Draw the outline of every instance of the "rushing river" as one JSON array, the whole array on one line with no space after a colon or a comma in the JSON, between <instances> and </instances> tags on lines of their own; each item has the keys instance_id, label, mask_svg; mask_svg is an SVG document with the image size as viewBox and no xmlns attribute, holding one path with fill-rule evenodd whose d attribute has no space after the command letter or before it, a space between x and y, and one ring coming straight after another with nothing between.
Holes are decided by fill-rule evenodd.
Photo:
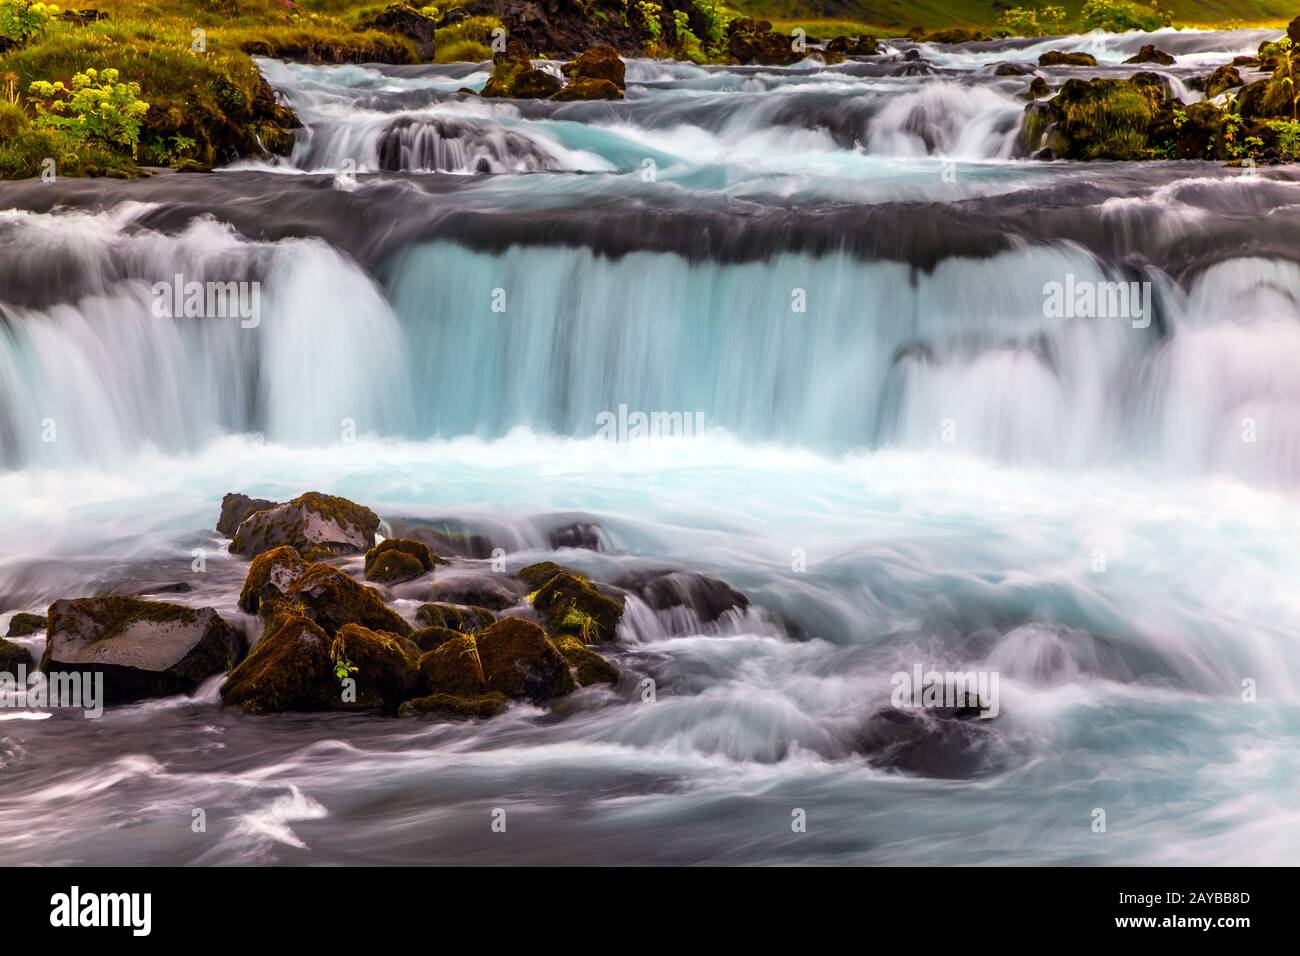
<instances>
[{"instance_id":1,"label":"rushing river","mask_svg":"<svg viewBox=\"0 0 1300 956\"><path fill-rule=\"evenodd\" d=\"M306 125L290 159L133 181L0 184L0 623L64 596L151 592L253 624L234 605L246 568L212 529L225 491L285 499L310 489L345 495L387 518L447 521L506 551L511 567L550 558L607 581L636 568L673 566L713 574L749 595L756 608L723 628L633 606L612 655L622 682L473 724L337 715L252 717L220 709L216 678L197 695L110 709L101 720L0 709L0 851L7 863L1093 863L1290 863L1300 849L1300 496L1300 172L1191 163L1078 164L1031 161L1018 143L1029 76L996 76L996 66L1060 48L1093 52L1098 68L1040 70L1054 85L1069 76L1130 75L1122 61L1150 41L1179 58L1159 71L1190 101L1186 81L1255 48L1270 31L1166 32L942 47L893 41L878 58L777 69L630 61L625 102L565 103L478 100L489 65L382 67L260 64ZM856 744L864 721L890 701L892 674L915 665L1001 674L1001 710L978 773L943 780L873 767ZM159 316L156 282L256 282L257 319ZM1049 315L1044 288L1065 283L1136 283L1150 298L1140 315ZM620 407L708 423L693 436L609 441L597 424ZM555 549L557 527L592 524L601 550ZM404 591L394 606L409 618L420 600ZM495 808L508 811L507 833L491 831Z\"/></svg>"}]
</instances>

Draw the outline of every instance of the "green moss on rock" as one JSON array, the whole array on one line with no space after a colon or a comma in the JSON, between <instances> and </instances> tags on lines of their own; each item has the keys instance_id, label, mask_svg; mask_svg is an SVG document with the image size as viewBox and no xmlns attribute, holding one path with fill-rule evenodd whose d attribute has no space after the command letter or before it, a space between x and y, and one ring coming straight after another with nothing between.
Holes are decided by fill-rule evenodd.
<instances>
[{"instance_id":1,"label":"green moss on rock","mask_svg":"<svg viewBox=\"0 0 1300 956\"><path fill-rule=\"evenodd\" d=\"M15 676L20 666L26 669L29 673L33 671L35 662L32 653L25 647L4 639L0 639L0 671Z\"/></svg>"},{"instance_id":2,"label":"green moss on rock","mask_svg":"<svg viewBox=\"0 0 1300 956\"><path fill-rule=\"evenodd\" d=\"M291 585L285 596L288 601L301 606L305 615L320 625L325 632L332 635L347 624L358 624L376 631L384 631L408 637L412 628L397 613L387 607L375 591L359 583L343 572L329 565L312 563Z\"/></svg>"},{"instance_id":3,"label":"green moss on rock","mask_svg":"<svg viewBox=\"0 0 1300 956\"><path fill-rule=\"evenodd\" d=\"M381 520L370 509L344 498L309 491L285 504L251 514L240 524L229 547L230 552L251 557L276 547L292 546L309 562L326 557L369 550L375 546L375 534Z\"/></svg>"},{"instance_id":4,"label":"green moss on rock","mask_svg":"<svg viewBox=\"0 0 1300 956\"><path fill-rule=\"evenodd\" d=\"M414 579L424 573L431 571L439 560L431 552L427 545L415 540L393 538L382 541L366 553L365 564L365 575L367 579L386 584L400 583Z\"/></svg>"},{"instance_id":5,"label":"green moss on rock","mask_svg":"<svg viewBox=\"0 0 1300 956\"><path fill-rule=\"evenodd\" d=\"M614 640L624 608L623 603L601 593L588 580L563 572L551 577L534 596L533 605L544 618L547 628L554 634L568 633L578 637L585 643L600 643Z\"/></svg>"},{"instance_id":6,"label":"green moss on rock","mask_svg":"<svg viewBox=\"0 0 1300 956\"><path fill-rule=\"evenodd\" d=\"M489 626L496 620L495 614L487 608L478 606L466 606L443 603L429 603L420 606L415 613L416 621L428 627L440 627L467 633L472 633Z\"/></svg>"},{"instance_id":7,"label":"green moss on rock","mask_svg":"<svg viewBox=\"0 0 1300 956\"><path fill-rule=\"evenodd\" d=\"M434 625L417 630L411 634L411 639L421 652L427 652L435 649L448 641L467 636L465 632L442 626Z\"/></svg>"},{"instance_id":8,"label":"green moss on rock","mask_svg":"<svg viewBox=\"0 0 1300 956\"><path fill-rule=\"evenodd\" d=\"M419 661L419 674L422 687L428 694L448 694L458 696L475 696L481 694L488 688L476 640L472 635L460 635L444 642L434 649L422 655Z\"/></svg>"},{"instance_id":9,"label":"green moss on rock","mask_svg":"<svg viewBox=\"0 0 1300 956\"><path fill-rule=\"evenodd\" d=\"M508 706L508 700L504 695L493 693L465 697L439 693L413 699L402 704L399 713L405 717L428 716L455 720L486 719L504 712Z\"/></svg>"},{"instance_id":10,"label":"green moss on rock","mask_svg":"<svg viewBox=\"0 0 1300 956\"><path fill-rule=\"evenodd\" d=\"M509 617L499 621L475 637L486 688L514 699L542 700L571 692L575 686L568 663L542 629L536 624L519 618Z\"/></svg>"},{"instance_id":11,"label":"green moss on rock","mask_svg":"<svg viewBox=\"0 0 1300 956\"><path fill-rule=\"evenodd\" d=\"M259 554L252 561L238 600L238 606L248 613L258 613L263 604L283 599L290 588L307 569L308 565L293 547L283 546Z\"/></svg>"},{"instance_id":12,"label":"green moss on rock","mask_svg":"<svg viewBox=\"0 0 1300 956\"><path fill-rule=\"evenodd\" d=\"M618 679L618 671L612 664L590 649L577 638L569 635L562 635L554 640L555 645L573 670L577 683L583 687L598 683L616 684Z\"/></svg>"},{"instance_id":13,"label":"green moss on rock","mask_svg":"<svg viewBox=\"0 0 1300 956\"><path fill-rule=\"evenodd\" d=\"M48 621L45 616L28 613L18 613L13 616L9 623L7 637L19 637L39 633L46 630Z\"/></svg>"},{"instance_id":14,"label":"green moss on rock","mask_svg":"<svg viewBox=\"0 0 1300 956\"><path fill-rule=\"evenodd\" d=\"M341 690L330 654L333 639L311 620L297 613L277 613L245 660L234 669L220 689L223 704L255 713L270 713L290 711L316 711L330 709L340 700Z\"/></svg>"}]
</instances>

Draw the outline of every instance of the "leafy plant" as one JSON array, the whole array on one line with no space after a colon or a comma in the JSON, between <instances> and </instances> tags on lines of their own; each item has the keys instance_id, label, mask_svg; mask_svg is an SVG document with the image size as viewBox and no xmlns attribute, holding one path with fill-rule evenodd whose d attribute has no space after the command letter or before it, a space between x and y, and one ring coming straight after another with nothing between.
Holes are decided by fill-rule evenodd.
<instances>
[{"instance_id":1,"label":"leafy plant","mask_svg":"<svg viewBox=\"0 0 1300 956\"><path fill-rule=\"evenodd\" d=\"M14 44L20 44L42 31L61 11L57 5L40 2L30 3L25 0L3 0L0 4L0 39L7 40Z\"/></svg>"},{"instance_id":2,"label":"leafy plant","mask_svg":"<svg viewBox=\"0 0 1300 956\"><path fill-rule=\"evenodd\" d=\"M330 655L334 665L334 671L336 678L341 682L348 678L359 669L348 660L342 646L342 642L337 637L331 646Z\"/></svg>"},{"instance_id":3,"label":"leafy plant","mask_svg":"<svg viewBox=\"0 0 1300 956\"><path fill-rule=\"evenodd\" d=\"M1153 31L1171 25L1172 19L1169 13L1160 9L1157 0L1153 0L1148 8L1125 0L1086 0L1081 11L1082 25L1085 30L1101 29L1110 32L1123 32L1133 30Z\"/></svg>"},{"instance_id":4,"label":"leafy plant","mask_svg":"<svg viewBox=\"0 0 1300 956\"><path fill-rule=\"evenodd\" d=\"M1035 37L1050 34L1056 35L1064 32L1067 14L1063 7L1055 6L1046 6L1040 10L1036 8L1013 7L1003 12L998 24L1012 36Z\"/></svg>"},{"instance_id":5,"label":"leafy plant","mask_svg":"<svg viewBox=\"0 0 1300 956\"><path fill-rule=\"evenodd\" d=\"M721 0L694 0L694 6L705 21L703 41L711 47L717 47L721 45L726 33L726 29L732 18L724 9Z\"/></svg>"},{"instance_id":6,"label":"leafy plant","mask_svg":"<svg viewBox=\"0 0 1300 956\"><path fill-rule=\"evenodd\" d=\"M91 139L106 145L128 147L136 155L142 120L150 105L141 100L139 83L120 83L118 70L109 68L101 71L91 68L72 76L71 86L66 86L60 81L53 82L38 80L29 85L29 95L34 98L38 124L60 130L78 139Z\"/></svg>"},{"instance_id":7,"label":"leafy plant","mask_svg":"<svg viewBox=\"0 0 1300 956\"><path fill-rule=\"evenodd\" d=\"M662 26L660 20L662 6L652 0L638 0L636 6L640 13L646 29L651 38L652 43L658 44L662 34Z\"/></svg>"}]
</instances>

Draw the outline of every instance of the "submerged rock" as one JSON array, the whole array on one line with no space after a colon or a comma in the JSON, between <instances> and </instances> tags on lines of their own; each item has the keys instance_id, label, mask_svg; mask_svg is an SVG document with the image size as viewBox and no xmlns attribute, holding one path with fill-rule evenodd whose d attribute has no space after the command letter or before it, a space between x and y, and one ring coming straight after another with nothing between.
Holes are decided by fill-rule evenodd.
<instances>
[{"instance_id":1,"label":"submerged rock","mask_svg":"<svg viewBox=\"0 0 1300 956\"><path fill-rule=\"evenodd\" d=\"M465 697L439 693L413 699L401 705L399 715L405 717L437 717L454 720L485 719L498 715L508 708L508 700L503 694L489 693Z\"/></svg>"},{"instance_id":2,"label":"submerged rock","mask_svg":"<svg viewBox=\"0 0 1300 956\"><path fill-rule=\"evenodd\" d=\"M574 681L567 661L539 626L519 618L510 617L501 620L471 639L476 645L483 676L487 689L514 699L527 699L535 702L569 693L574 689Z\"/></svg>"},{"instance_id":3,"label":"submerged rock","mask_svg":"<svg viewBox=\"0 0 1300 956\"><path fill-rule=\"evenodd\" d=\"M230 552L251 557L280 546L292 546L308 561L341 554L364 552L374 547L379 518L372 510L343 498L309 491L285 504L252 513L241 522L229 547Z\"/></svg>"},{"instance_id":4,"label":"submerged rock","mask_svg":"<svg viewBox=\"0 0 1300 956\"><path fill-rule=\"evenodd\" d=\"M9 622L7 635L9 638L27 636L41 632L47 629L47 617L29 613L18 613L13 616Z\"/></svg>"},{"instance_id":5,"label":"submerged rock","mask_svg":"<svg viewBox=\"0 0 1300 956\"><path fill-rule=\"evenodd\" d=\"M247 613L258 613L263 605L283 599L292 585L306 572L308 565L293 547L284 546L261 553L253 559L238 601L238 606Z\"/></svg>"},{"instance_id":6,"label":"submerged rock","mask_svg":"<svg viewBox=\"0 0 1300 956\"><path fill-rule=\"evenodd\" d=\"M859 735L859 748L873 766L921 776L949 779L966 779L980 776L1002 769L1001 755L996 750L997 736L991 720L981 719L977 700L961 707L914 709L885 708L872 715Z\"/></svg>"},{"instance_id":7,"label":"submerged rock","mask_svg":"<svg viewBox=\"0 0 1300 956\"><path fill-rule=\"evenodd\" d=\"M746 609L750 603L748 598L719 579L695 572L681 571L651 571L626 576L616 582L619 587L634 593L652 609L658 611L679 607L689 608L703 624L711 624L728 611Z\"/></svg>"},{"instance_id":8,"label":"submerged rock","mask_svg":"<svg viewBox=\"0 0 1300 956\"><path fill-rule=\"evenodd\" d=\"M119 596L59 600L50 606L48 642L41 663L41 671L103 672L105 676L105 703L113 704L153 697L192 693L203 681L236 665L243 651L244 641L212 608L196 609L179 605Z\"/></svg>"},{"instance_id":9,"label":"submerged rock","mask_svg":"<svg viewBox=\"0 0 1300 956\"><path fill-rule=\"evenodd\" d=\"M1147 44L1142 46L1137 54L1125 60L1125 64L1138 64L1153 63L1161 65L1172 65L1176 62L1173 56L1157 48L1152 44Z\"/></svg>"},{"instance_id":10,"label":"submerged rock","mask_svg":"<svg viewBox=\"0 0 1300 956\"><path fill-rule=\"evenodd\" d=\"M393 538L382 541L366 553L364 573L367 579L386 584L402 583L416 578L425 573L432 571L438 560L424 543L408 539Z\"/></svg>"},{"instance_id":11,"label":"submerged rock","mask_svg":"<svg viewBox=\"0 0 1300 956\"><path fill-rule=\"evenodd\" d=\"M255 499L243 494L227 493L222 500L221 512L215 529L225 537L233 537L239 526L251 514L277 507L279 503L265 499Z\"/></svg>"},{"instance_id":12,"label":"submerged rock","mask_svg":"<svg viewBox=\"0 0 1300 956\"><path fill-rule=\"evenodd\" d=\"M1010 62L998 64L993 74L998 77L1011 76L1019 76L1032 75L1034 71L1032 67L1020 63Z\"/></svg>"},{"instance_id":13,"label":"submerged rock","mask_svg":"<svg viewBox=\"0 0 1300 956\"><path fill-rule=\"evenodd\" d=\"M436 603L446 603L480 607L495 611L503 610L518 604L522 596L498 575L492 572L474 573L461 573L435 581L432 585L430 595Z\"/></svg>"},{"instance_id":14,"label":"submerged rock","mask_svg":"<svg viewBox=\"0 0 1300 956\"><path fill-rule=\"evenodd\" d=\"M564 548L582 549L599 552L606 550L605 541L606 536L600 526L592 522L578 521L551 529L548 533L548 545L553 550Z\"/></svg>"},{"instance_id":15,"label":"submerged rock","mask_svg":"<svg viewBox=\"0 0 1300 956\"><path fill-rule=\"evenodd\" d=\"M1039 66L1073 66L1090 67L1098 65L1095 57L1085 52L1052 50L1041 54L1038 60Z\"/></svg>"}]
</instances>

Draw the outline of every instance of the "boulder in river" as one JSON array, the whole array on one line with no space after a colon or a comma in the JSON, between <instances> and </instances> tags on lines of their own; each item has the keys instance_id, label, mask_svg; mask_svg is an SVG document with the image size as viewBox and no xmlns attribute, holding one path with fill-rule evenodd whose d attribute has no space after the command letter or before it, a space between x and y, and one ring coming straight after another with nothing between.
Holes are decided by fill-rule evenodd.
<instances>
[{"instance_id":1,"label":"boulder in river","mask_svg":"<svg viewBox=\"0 0 1300 956\"><path fill-rule=\"evenodd\" d=\"M1067 51L1053 50L1042 53L1038 60L1039 66L1047 67L1056 66L1071 66L1090 67L1097 66L1097 60L1093 55L1079 51Z\"/></svg>"},{"instance_id":2,"label":"boulder in river","mask_svg":"<svg viewBox=\"0 0 1300 956\"><path fill-rule=\"evenodd\" d=\"M223 497L221 511L215 530L226 537L233 537L239 526L251 514L277 507L279 503L266 499L255 499L243 494L235 493L228 493Z\"/></svg>"},{"instance_id":3,"label":"boulder in river","mask_svg":"<svg viewBox=\"0 0 1300 956\"><path fill-rule=\"evenodd\" d=\"M742 17L731 21L727 28L728 51L740 64L791 65L805 58L806 52L796 51L790 36L774 31L769 21Z\"/></svg>"},{"instance_id":4,"label":"boulder in river","mask_svg":"<svg viewBox=\"0 0 1300 956\"><path fill-rule=\"evenodd\" d=\"M292 610L281 610L269 621L265 632L246 659L233 671L221 688L222 703L254 713L362 709L392 712L416 690L416 662L397 635L375 631L353 624L345 625L332 637L312 620Z\"/></svg>"},{"instance_id":5,"label":"boulder in river","mask_svg":"<svg viewBox=\"0 0 1300 956\"><path fill-rule=\"evenodd\" d=\"M683 571L652 571L629 574L615 582L620 587L634 593L652 609L658 611L679 607L690 609L702 624L710 624L729 611L746 609L750 603L748 598L719 579L695 572Z\"/></svg>"},{"instance_id":6,"label":"boulder in river","mask_svg":"<svg viewBox=\"0 0 1300 956\"><path fill-rule=\"evenodd\" d=\"M358 25L359 30L376 30L404 37L412 42L420 59L424 61L433 60L435 53L435 41L436 21L408 4L400 3L390 5L382 11L363 18Z\"/></svg>"},{"instance_id":7,"label":"boulder in river","mask_svg":"<svg viewBox=\"0 0 1300 956\"><path fill-rule=\"evenodd\" d=\"M1188 81L1188 85L1204 93L1206 99L1211 99L1230 89L1243 85L1244 81L1237 68L1231 65L1225 65L1219 67L1209 74L1205 76L1194 78Z\"/></svg>"},{"instance_id":8,"label":"boulder in river","mask_svg":"<svg viewBox=\"0 0 1300 956\"><path fill-rule=\"evenodd\" d=\"M299 608L302 614L316 623L328 634L333 635L348 624L359 624L366 628L407 637L411 630L410 625L394 611L387 607L376 591L358 582L342 571L327 564L312 564L291 584L285 595L286 602Z\"/></svg>"},{"instance_id":9,"label":"boulder in river","mask_svg":"<svg viewBox=\"0 0 1300 956\"><path fill-rule=\"evenodd\" d=\"M903 709L891 707L882 709L871 716L858 736L859 748L873 766L921 776L948 779L965 779L978 777L1002 768L1003 762L992 720L980 719L979 699L973 699L966 705L954 707Z\"/></svg>"},{"instance_id":10,"label":"boulder in river","mask_svg":"<svg viewBox=\"0 0 1300 956\"><path fill-rule=\"evenodd\" d=\"M0 673L16 675L20 666L24 668L29 672L34 668L34 658L28 648L5 639L0 639Z\"/></svg>"},{"instance_id":11,"label":"boulder in river","mask_svg":"<svg viewBox=\"0 0 1300 956\"><path fill-rule=\"evenodd\" d=\"M1007 62L999 64L995 69L994 75L998 77L1015 76L1022 76L1034 74L1033 68L1024 64L1013 62Z\"/></svg>"},{"instance_id":12,"label":"boulder in river","mask_svg":"<svg viewBox=\"0 0 1300 956\"><path fill-rule=\"evenodd\" d=\"M573 81L556 91L551 98L556 101L599 100L616 100L624 98L624 92L608 80L581 78Z\"/></svg>"},{"instance_id":13,"label":"boulder in river","mask_svg":"<svg viewBox=\"0 0 1300 956\"><path fill-rule=\"evenodd\" d=\"M462 696L474 696L485 692L487 685L475 636L459 635L443 642L432 650L425 653L419 659L420 682L426 693Z\"/></svg>"},{"instance_id":14,"label":"boulder in river","mask_svg":"<svg viewBox=\"0 0 1300 956\"><path fill-rule=\"evenodd\" d=\"M604 44L597 44L562 66L562 72L570 82L552 98L559 100L623 99L625 87L625 65L612 46Z\"/></svg>"},{"instance_id":15,"label":"boulder in river","mask_svg":"<svg viewBox=\"0 0 1300 956\"><path fill-rule=\"evenodd\" d=\"M7 635L9 638L27 636L45 631L47 627L47 620L45 616L28 613L18 613L13 616L9 622Z\"/></svg>"},{"instance_id":16,"label":"boulder in river","mask_svg":"<svg viewBox=\"0 0 1300 956\"><path fill-rule=\"evenodd\" d=\"M1151 63L1161 65L1172 65L1176 62L1173 56L1159 49L1152 44L1147 44L1142 46L1137 54L1125 60L1125 64L1144 64Z\"/></svg>"},{"instance_id":17,"label":"boulder in river","mask_svg":"<svg viewBox=\"0 0 1300 956\"><path fill-rule=\"evenodd\" d=\"M258 613L262 607L283 599L288 590L305 572L308 565L293 547L282 546L261 553L253 559L238 601L239 607L248 613Z\"/></svg>"},{"instance_id":18,"label":"boulder in river","mask_svg":"<svg viewBox=\"0 0 1300 956\"><path fill-rule=\"evenodd\" d=\"M580 639L570 635L561 635L554 640L555 646L573 670L575 679L580 686L587 686L598 683L616 684L618 680L618 671L612 664L582 643Z\"/></svg>"},{"instance_id":19,"label":"boulder in river","mask_svg":"<svg viewBox=\"0 0 1300 956\"><path fill-rule=\"evenodd\" d=\"M287 503L252 513L241 522L229 547L230 552L251 557L280 546L294 547L308 561L343 554L367 551L375 545L375 533L381 521L373 511L344 498L309 491Z\"/></svg>"},{"instance_id":20,"label":"boulder in river","mask_svg":"<svg viewBox=\"0 0 1300 956\"><path fill-rule=\"evenodd\" d=\"M826 48L828 52L848 56L873 56L879 54L879 44L876 38L871 36L862 36L855 39L840 35L833 38L829 41Z\"/></svg>"},{"instance_id":21,"label":"boulder in river","mask_svg":"<svg viewBox=\"0 0 1300 956\"><path fill-rule=\"evenodd\" d=\"M508 709L508 700L504 695L496 693L462 696L438 693L412 699L402 704L398 715L405 717L435 717L452 720L487 719Z\"/></svg>"},{"instance_id":22,"label":"boulder in river","mask_svg":"<svg viewBox=\"0 0 1300 956\"><path fill-rule=\"evenodd\" d=\"M48 640L41 662L42 671L104 672L104 703L115 704L147 698L193 692L205 679L234 667L244 650L243 638L211 608L195 608L122 596L59 600L50 605Z\"/></svg>"},{"instance_id":23,"label":"boulder in river","mask_svg":"<svg viewBox=\"0 0 1300 956\"><path fill-rule=\"evenodd\" d=\"M575 686L567 661L539 626L519 618L509 617L499 621L474 637L487 690L501 693L512 699L527 699L535 702L569 693Z\"/></svg>"},{"instance_id":24,"label":"boulder in river","mask_svg":"<svg viewBox=\"0 0 1300 956\"><path fill-rule=\"evenodd\" d=\"M434 602L481 607L494 611L500 611L519 603L523 595L517 591L517 583L491 571L461 571L436 580L431 586L430 595Z\"/></svg>"},{"instance_id":25,"label":"boulder in river","mask_svg":"<svg viewBox=\"0 0 1300 956\"><path fill-rule=\"evenodd\" d=\"M408 581L432 570L438 561L425 543L409 539L391 538L381 542L367 552L365 560L365 575L367 579L384 584L394 584Z\"/></svg>"},{"instance_id":26,"label":"boulder in river","mask_svg":"<svg viewBox=\"0 0 1300 956\"><path fill-rule=\"evenodd\" d=\"M487 608L475 606L465 606L441 603L422 604L416 611L416 621L426 627L442 627L466 633L471 633L489 626L497 619L494 613Z\"/></svg>"},{"instance_id":27,"label":"boulder in river","mask_svg":"<svg viewBox=\"0 0 1300 956\"><path fill-rule=\"evenodd\" d=\"M615 641L618 625L624 610L623 603L601 592L587 579L562 570L549 578L533 596L533 606L542 615L548 630L553 634L570 634L580 638L584 645Z\"/></svg>"},{"instance_id":28,"label":"boulder in river","mask_svg":"<svg viewBox=\"0 0 1300 956\"><path fill-rule=\"evenodd\" d=\"M480 93L485 98L513 98L536 99L550 96L561 88L562 82L549 72L533 67L529 52L516 41L510 41L506 50L495 55L493 71Z\"/></svg>"}]
</instances>

